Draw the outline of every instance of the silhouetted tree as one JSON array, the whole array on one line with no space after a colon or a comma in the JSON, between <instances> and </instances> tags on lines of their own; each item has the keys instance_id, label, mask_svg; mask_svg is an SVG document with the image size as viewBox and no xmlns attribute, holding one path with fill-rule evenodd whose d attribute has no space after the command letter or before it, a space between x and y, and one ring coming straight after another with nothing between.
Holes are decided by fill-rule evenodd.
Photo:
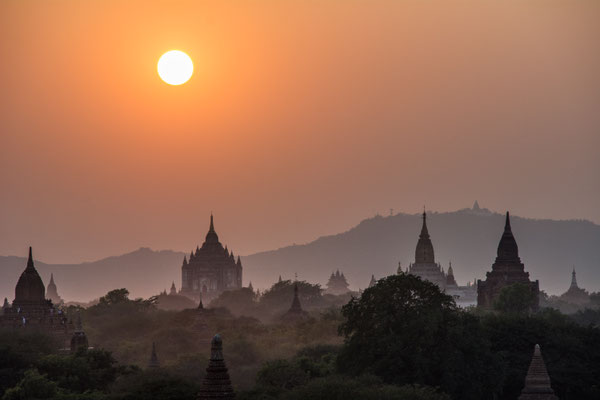
<instances>
[{"instance_id":1,"label":"silhouetted tree","mask_svg":"<svg viewBox=\"0 0 600 400\"><path fill-rule=\"evenodd\" d=\"M501 312L519 314L526 314L530 313L535 303L536 294L531 291L529 286L521 283L515 283L513 284L502 288L494 304L494 309Z\"/></svg>"},{"instance_id":2,"label":"silhouetted tree","mask_svg":"<svg viewBox=\"0 0 600 400\"><path fill-rule=\"evenodd\" d=\"M386 382L400 385L417 384L439 387L454 398L467 399L480 399L491 398L501 387L501 370L499 362L490 350L490 345L485 339L477 318L456 308L453 298L442 293L436 285L412 275L400 274L381 279L375 286L365 290L360 298L351 300L341 311L348 320L339 327L346 340L338 359L339 370L355 375L372 372Z\"/></svg>"}]
</instances>

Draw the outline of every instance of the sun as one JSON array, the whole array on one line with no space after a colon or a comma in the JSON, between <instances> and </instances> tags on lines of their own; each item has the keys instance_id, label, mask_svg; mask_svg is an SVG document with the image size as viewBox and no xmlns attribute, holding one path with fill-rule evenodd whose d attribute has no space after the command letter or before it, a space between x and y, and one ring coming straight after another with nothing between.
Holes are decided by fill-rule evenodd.
<instances>
[{"instance_id":1,"label":"sun","mask_svg":"<svg viewBox=\"0 0 600 400\"><path fill-rule=\"evenodd\" d=\"M161 79L168 84L173 85L179 85L183 84L189 80L193 73L193 63L190 57L184 52L177 50L172 50L163 54L158 61L157 68L158 73Z\"/></svg>"}]
</instances>

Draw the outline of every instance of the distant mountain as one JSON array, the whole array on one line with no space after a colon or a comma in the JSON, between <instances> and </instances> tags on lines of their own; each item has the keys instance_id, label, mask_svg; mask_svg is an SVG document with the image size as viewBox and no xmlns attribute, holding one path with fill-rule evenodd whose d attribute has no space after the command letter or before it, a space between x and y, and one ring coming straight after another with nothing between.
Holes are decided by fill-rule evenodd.
<instances>
[{"instance_id":1,"label":"distant mountain","mask_svg":"<svg viewBox=\"0 0 600 400\"><path fill-rule=\"evenodd\" d=\"M244 268L244 282L252 281L254 288L269 288L280 275L285 279L292 279L297 272L299 279L325 284L331 272L340 268L353 289L366 288L373 273L377 279L396 272L399 260L404 270L414 259L414 252L422 222L420 214L400 214L386 217L378 216L362 221L355 227L343 233L322 237L305 245L295 245L242 257ZM576 268L579 285L591 291L600 291L600 226L584 220L537 220L511 216L511 225L519 246L521 258L532 279L539 279L541 288L551 294L561 294L569 288L573 264ZM66 301L88 301L98 297L113 289L126 287L134 297L148 297L170 287L173 280L179 289L181 278L181 263L185 253L167 250L157 251L141 248L133 252L88 263L59 265L36 261L36 266L46 285L52 271L60 294ZM476 278L483 279L493 263L504 225L504 215L476 207L445 213L429 212L427 220L437 259L446 270L451 260L457 282L463 284ZM26 263L26 257L0 256L0 302L5 296L12 302L16 282Z\"/></svg>"},{"instance_id":2,"label":"distant mountain","mask_svg":"<svg viewBox=\"0 0 600 400\"><path fill-rule=\"evenodd\" d=\"M168 250L156 251L146 248L141 248L135 251L119 256L110 257L96 261L77 264L47 264L36 260L35 265L45 284L49 283L50 273L54 273L54 279L60 296L67 301L88 301L103 295L115 288L127 288L130 292L132 297L148 297L170 287L173 280L179 288L181 277L180 269L184 254ZM14 288L19 277L26 265L26 258L10 256L6 257L0 256L0 301L7 297L11 302L14 298Z\"/></svg>"},{"instance_id":3,"label":"distant mountain","mask_svg":"<svg viewBox=\"0 0 600 400\"><path fill-rule=\"evenodd\" d=\"M250 279L255 287L269 287L281 274L284 279L290 279L297 273L299 279L325 283L332 271L340 268L354 289L367 287L372 274L379 278L396 272L400 261L404 270L414 259L414 254L423 219L420 214L412 215L402 213L386 217L378 216L368 219L346 232L335 235L323 237L304 245L296 245L243 257L245 280ZM570 283L572 266L575 266L580 287L593 291L600 291L600 226L584 220L537 220L511 216L512 229L518 243L521 257L532 280L539 279L541 288L550 294L560 294L567 290ZM434 247L436 260L447 270L450 260L459 285L477 278L482 280L494 261L498 244L504 227L504 214L494 213L475 204L473 208L444 213L428 213L427 223Z\"/></svg>"}]
</instances>

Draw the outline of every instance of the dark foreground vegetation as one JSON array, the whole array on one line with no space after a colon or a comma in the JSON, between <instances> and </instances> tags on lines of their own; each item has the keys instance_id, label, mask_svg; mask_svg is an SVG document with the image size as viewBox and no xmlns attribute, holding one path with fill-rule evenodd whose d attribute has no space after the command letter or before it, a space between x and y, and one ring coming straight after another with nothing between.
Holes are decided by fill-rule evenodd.
<instances>
[{"instance_id":1,"label":"dark foreground vegetation","mask_svg":"<svg viewBox=\"0 0 600 400\"><path fill-rule=\"evenodd\" d=\"M0 331L0 395L1 399L123 399L195 399L201 384L208 358L210 337L218 331L223 337L225 357L239 399L345 399L447 400L452 399L516 399L519 395L535 343L541 345L554 390L560 399L600 399L600 335L598 310L588 310L569 317L548 308L532 315L523 308L506 308L514 300L508 292L497 312L485 313L457 308L452 298L440 293L436 286L409 275L400 274L383 279L340 308L336 304L340 299L320 299L317 291L302 304L324 304L325 308L314 307L308 318L294 323L279 321L276 316L291 300L291 282L284 281L271 291L273 298L262 304L249 292L230 293L214 303L215 307L207 310L190 309L179 312L158 310L151 300L130 300L125 289L110 292L96 305L81 311L85 329L92 349L71 354L57 352L58 345L46 336L32 332ZM156 345L161 367L157 369L146 368L153 341Z\"/></svg>"}]
</instances>

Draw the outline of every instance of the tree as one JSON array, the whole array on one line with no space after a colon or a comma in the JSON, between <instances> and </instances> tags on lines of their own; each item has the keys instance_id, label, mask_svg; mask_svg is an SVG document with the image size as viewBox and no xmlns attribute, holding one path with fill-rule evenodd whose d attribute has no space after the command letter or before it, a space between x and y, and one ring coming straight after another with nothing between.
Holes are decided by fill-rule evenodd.
<instances>
[{"instance_id":1,"label":"tree","mask_svg":"<svg viewBox=\"0 0 600 400\"><path fill-rule=\"evenodd\" d=\"M266 308L270 312L274 314L285 312L290 307L294 294L294 285L298 286L299 299L304 308L309 308L321 306L325 304L322 294L322 290L319 284L314 284L304 281L298 281L284 280L274 284L272 287L264 292L260 299L260 304L262 308Z\"/></svg>"},{"instance_id":2,"label":"tree","mask_svg":"<svg viewBox=\"0 0 600 400\"><path fill-rule=\"evenodd\" d=\"M23 379L14 388L8 389L2 398L2 400L17 400L40 399L51 399L58 393L58 386L44 375L42 375L35 369L31 369L26 371Z\"/></svg>"},{"instance_id":3,"label":"tree","mask_svg":"<svg viewBox=\"0 0 600 400\"><path fill-rule=\"evenodd\" d=\"M516 283L505 287L501 290L494 304L494 309L501 312L508 313L521 314L521 315L530 313L535 305L536 295L530 288L529 286L522 283Z\"/></svg>"},{"instance_id":4,"label":"tree","mask_svg":"<svg viewBox=\"0 0 600 400\"><path fill-rule=\"evenodd\" d=\"M99 299L99 304L107 306L122 303L126 303L130 301L128 295L129 297L129 291L124 288L119 289L115 289L110 291L104 296Z\"/></svg>"},{"instance_id":5,"label":"tree","mask_svg":"<svg viewBox=\"0 0 600 400\"><path fill-rule=\"evenodd\" d=\"M256 306L256 295L252 289L245 287L238 289L225 291L217 298L211 302L210 307L223 307L229 309L233 314L238 315L247 314L252 308Z\"/></svg>"},{"instance_id":6,"label":"tree","mask_svg":"<svg viewBox=\"0 0 600 400\"><path fill-rule=\"evenodd\" d=\"M458 309L451 297L442 293L436 285L412 275L402 273L379 280L376 285L365 290L360 299L352 299L341 311L347 320L340 327L340 333L345 336L345 343L338 358L338 366L341 371L354 375L372 373L382 378L384 382L400 385L417 384L438 387L455 398L468 399L480 399L489 398L501 388L501 370L499 362L490 350L490 345L485 339L477 318Z\"/></svg>"}]
</instances>

